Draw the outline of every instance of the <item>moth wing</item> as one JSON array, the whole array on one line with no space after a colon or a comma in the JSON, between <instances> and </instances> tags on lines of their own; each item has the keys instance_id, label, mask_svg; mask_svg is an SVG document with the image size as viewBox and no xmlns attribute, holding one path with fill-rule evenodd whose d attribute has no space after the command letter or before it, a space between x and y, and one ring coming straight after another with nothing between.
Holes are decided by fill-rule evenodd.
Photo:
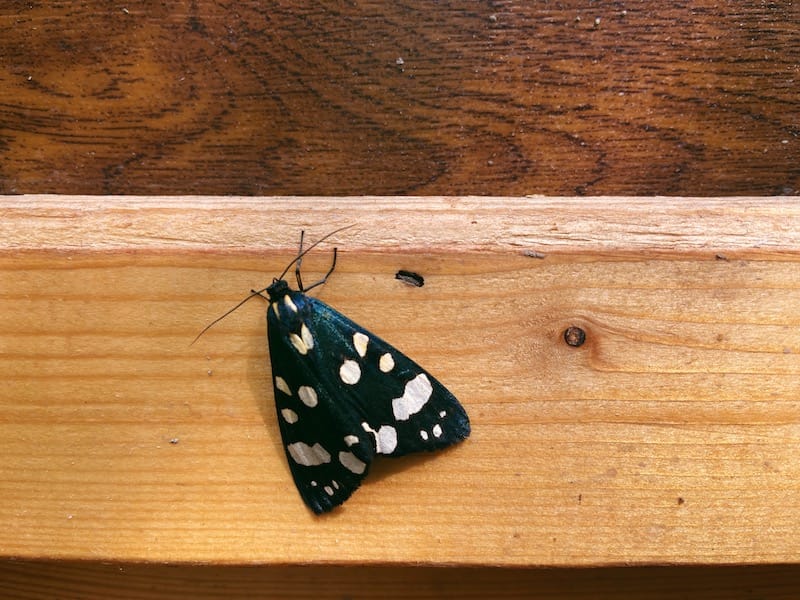
<instances>
[{"instance_id":1,"label":"moth wing","mask_svg":"<svg viewBox=\"0 0 800 600\"><path fill-rule=\"evenodd\" d=\"M350 428L354 419L358 419L359 438L363 444L365 431L374 453L394 457L416 452L437 450L461 441L470 434L469 418L460 403L437 379L400 351L321 301L311 297L305 297L309 305L308 326L318 352L309 357L318 380L326 382L331 401L340 405L336 412L343 412Z\"/></svg>"},{"instance_id":2,"label":"moth wing","mask_svg":"<svg viewBox=\"0 0 800 600\"><path fill-rule=\"evenodd\" d=\"M305 503L317 514L329 511L347 500L360 485L367 473L374 454L370 441L361 427L359 417L341 405L336 384L325 379L326 371L320 372L318 362L300 355L278 324L268 319L268 339L278 421L288 463L296 486Z\"/></svg>"}]
</instances>

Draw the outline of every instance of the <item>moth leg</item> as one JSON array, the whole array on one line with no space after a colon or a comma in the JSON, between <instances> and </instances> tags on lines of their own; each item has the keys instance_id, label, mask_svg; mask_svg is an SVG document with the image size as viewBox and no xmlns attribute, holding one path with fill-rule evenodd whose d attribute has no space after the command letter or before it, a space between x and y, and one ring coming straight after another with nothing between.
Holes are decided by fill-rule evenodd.
<instances>
[{"instance_id":1,"label":"moth leg","mask_svg":"<svg viewBox=\"0 0 800 600\"><path fill-rule=\"evenodd\" d=\"M300 272L303 254L304 230L301 230L300 240L297 260L295 262L295 274L299 290L303 293L304 289L301 277L301 272Z\"/></svg>"},{"instance_id":2,"label":"moth leg","mask_svg":"<svg viewBox=\"0 0 800 600\"><path fill-rule=\"evenodd\" d=\"M320 285L324 284L333 272L335 268L336 264L337 254L337 249L338 248L334 247L333 252L333 258L332 263L330 268L323 278L306 288L303 288L299 278L299 270L298 273L298 283L300 286L299 291L306 292Z\"/></svg>"},{"instance_id":3,"label":"moth leg","mask_svg":"<svg viewBox=\"0 0 800 600\"><path fill-rule=\"evenodd\" d=\"M295 263L295 274L299 291L304 293L316 287L325 283L335 269L337 257L337 248L334 246L333 253L333 260L330 268L323 278L307 287L304 286L301 275L301 265L303 257L304 230L301 230L300 242L298 252L298 257Z\"/></svg>"}]
</instances>

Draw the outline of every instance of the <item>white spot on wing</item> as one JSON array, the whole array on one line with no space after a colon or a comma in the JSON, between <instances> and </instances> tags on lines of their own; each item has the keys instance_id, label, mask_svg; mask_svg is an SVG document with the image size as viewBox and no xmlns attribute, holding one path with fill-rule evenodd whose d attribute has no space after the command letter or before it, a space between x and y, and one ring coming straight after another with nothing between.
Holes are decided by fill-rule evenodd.
<instances>
[{"instance_id":1,"label":"white spot on wing","mask_svg":"<svg viewBox=\"0 0 800 600\"><path fill-rule=\"evenodd\" d=\"M371 428L368 423L363 422L362 427L364 430L373 434L375 439L376 452L380 454L390 454L397 448L397 432L394 427L387 425L382 426L376 431Z\"/></svg>"},{"instance_id":2,"label":"white spot on wing","mask_svg":"<svg viewBox=\"0 0 800 600\"><path fill-rule=\"evenodd\" d=\"M295 313L299 312L296 306L293 302L289 295L287 294L288 295L284 295L283 300L285 305L291 310Z\"/></svg>"},{"instance_id":3,"label":"white spot on wing","mask_svg":"<svg viewBox=\"0 0 800 600\"><path fill-rule=\"evenodd\" d=\"M344 441L348 447L349 447L358 443L359 442L359 438L357 436L353 435L348 435L344 437Z\"/></svg>"},{"instance_id":4,"label":"white spot on wing","mask_svg":"<svg viewBox=\"0 0 800 600\"><path fill-rule=\"evenodd\" d=\"M354 346L358 354L363 358L366 354L368 344L369 340L368 336L360 332L356 332L353 336L353 340Z\"/></svg>"},{"instance_id":5,"label":"white spot on wing","mask_svg":"<svg viewBox=\"0 0 800 600\"><path fill-rule=\"evenodd\" d=\"M308 347L302 339L298 335L294 333L290 333L289 338L291 342L299 353L303 355L307 354L308 350Z\"/></svg>"},{"instance_id":6,"label":"white spot on wing","mask_svg":"<svg viewBox=\"0 0 800 600\"><path fill-rule=\"evenodd\" d=\"M304 322L301 327L301 338L304 343L308 349L312 349L314 346L314 340L312 335L310 331Z\"/></svg>"},{"instance_id":7,"label":"white spot on wing","mask_svg":"<svg viewBox=\"0 0 800 600\"><path fill-rule=\"evenodd\" d=\"M334 492L334 490L329 486L324 486L324 490L329 496L333 496Z\"/></svg>"},{"instance_id":8,"label":"white spot on wing","mask_svg":"<svg viewBox=\"0 0 800 600\"><path fill-rule=\"evenodd\" d=\"M429 436L428 437L428 433L424 430L420 430L420 436L422 440L427 441Z\"/></svg>"},{"instance_id":9,"label":"white spot on wing","mask_svg":"<svg viewBox=\"0 0 800 600\"><path fill-rule=\"evenodd\" d=\"M446 411L443 410L439 412L439 416L440 418L444 418L446 415Z\"/></svg>"},{"instance_id":10,"label":"white spot on wing","mask_svg":"<svg viewBox=\"0 0 800 600\"><path fill-rule=\"evenodd\" d=\"M361 370L358 364L354 361L349 359L344 361L340 368L339 372L341 380L346 384L353 385L359 381L361 376Z\"/></svg>"},{"instance_id":11,"label":"white spot on wing","mask_svg":"<svg viewBox=\"0 0 800 600\"><path fill-rule=\"evenodd\" d=\"M280 319L279 311L277 302L273 302L271 305L271 307L276 317L276 318Z\"/></svg>"},{"instance_id":12,"label":"white spot on wing","mask_svg":"<svg viewBox=\"0 0 800 600\"><path fill-rule=\"evenodd\" d=\"M430 398L432 391L432 386L426 375L423 372L406 384L403 396L392 400L392 407L393 413L396 419L402 421L408 420L410 416L415 414L421 410Z\"/></svg>"},{"instance_id":13,"label":"white spot on wing","mask_svg":"<svg viewBox=\"0 0 800 600\"><path fill-rule=\"evenodd\" d=\"M275 387L285 394L291 397L291 391L286 381L280 376L275 376Z\"/></svg>"},{"instance_id":14,"label":"white spot on wing","mask_svg":"<svg viewBox=\"0 0 800 600\"><path fill-rule=\"evenodd\" d=\"M302 442L296 442L286 446L290 455L296 463L305 466L315 466L330 462L331 458L329 453L318 443L310 446Z\"/></svg>"},{"instance_id":15,"label":"white spot on wing","mask_svg":"<svg viewBox=\"0 0 800 600\"><path fill-rule=\"evenodd\" d=\"M298 395L301 401L307 406L313 408L318 404L318 398L316 393L314 389L308 386L301 386L298 390Z\"/></svg>"},{"instance_id":16,"label":"white spot on wing","mask_svg":"<svg viewBox=\"0 0 800 600\"><path fill-rule=\"evenodd\" d=\"M357 458L352 452L340 452L338 457L341 464L350 471L356 474L363 474L366 468L366 463Z\"/></svg>"},{"instance_id":17,"label":"white spot on wing","mask_svg":"<svg viewBox=\"0 0 800 600\"><path fill-rule=\"evenodd\" d=\"M393 369L395 365L393 358L390 353L384 353L379 360L379 367L382 372L387 373Z\"/></svg>"},{"instance_id":18,"label":"white spot on wing","mask_svg":"<svg viewBox=\"0 0 800 600\"><path fill-rule=\"evenodd\" d=\"M285 421L290 424L293 424L297 422L299 418L296 412L288 408L281 409L281 414Z\"/></svg>"},{"instance_id":19,"label":"white spot on wing","mask_svg":"<svg viewBox=\"0 0 800 600\"><path fill-rule=\"evenodd\" d=\"M440 425L436 424L432 429L432 431L433 435L437 438L441 437L442 433L442 429Z\"/></svg>"}]
</instances>

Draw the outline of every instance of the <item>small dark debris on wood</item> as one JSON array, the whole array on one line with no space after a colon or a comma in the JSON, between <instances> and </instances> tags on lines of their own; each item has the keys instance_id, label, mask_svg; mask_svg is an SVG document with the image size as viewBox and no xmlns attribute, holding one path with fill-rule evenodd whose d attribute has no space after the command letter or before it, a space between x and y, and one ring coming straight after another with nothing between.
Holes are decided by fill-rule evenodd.
<instances>
[{"instance_id":1,"label":"small dark debris on wood","mask_svg":"<svg viewBox=\"0 0 800 600\"><path fill-rule=\"evenodd\" d=\"M424 284L424 278L418 273L401 269L396 272L395 278L411 286L416 287L422 287Z\"/></svg>"}]
</instances>

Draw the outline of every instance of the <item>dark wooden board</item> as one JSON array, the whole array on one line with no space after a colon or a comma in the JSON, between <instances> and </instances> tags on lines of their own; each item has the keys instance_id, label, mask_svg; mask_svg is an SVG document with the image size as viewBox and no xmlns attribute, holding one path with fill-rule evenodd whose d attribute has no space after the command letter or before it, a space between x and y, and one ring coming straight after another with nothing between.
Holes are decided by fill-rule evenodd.
<instances>
[{"instance_id":1,"label":"dark wooden board","mask_svg":"<svg viewBox=\"0 0 800 600\"><path fill-rule=\"evenodd\" d=\"M568 195L787 195L800 191L798 76L800 12L797 3L696 0L692 2L508 2L504 1L296 2L193 0L166 3L148 0L132 3L7 1L0 6L0 193L124 194L521 195L534 193Z\"/></svg>"}]
</instances>

